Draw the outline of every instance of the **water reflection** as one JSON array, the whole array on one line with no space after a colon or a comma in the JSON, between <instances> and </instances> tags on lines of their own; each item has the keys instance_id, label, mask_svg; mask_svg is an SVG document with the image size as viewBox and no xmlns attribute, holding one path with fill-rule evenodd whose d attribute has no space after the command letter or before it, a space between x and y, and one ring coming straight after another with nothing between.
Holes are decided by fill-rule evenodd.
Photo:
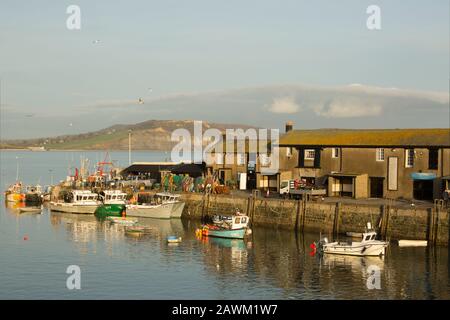
<instances>
[{"instance_id":1,"label":"water reflection","mask_svg":"<svg viewBox=\"0 0 450 320\"><path fill-rule=\"evenodd\" d=\"M255 228L249 240L210 238L196 239L194 230L199 223L177 219L165 220L145 218L140 218L138 224L145 228L145 232L138 234L128 233L126 227L105 221L99 221L92 215L79 215L44 211L43 217L48 216L53 232L63 231L67 240L79 254L87 258L104 255L126 264L143 263L164 272L172 268L178 273L190 268L191 272L198 265L208 285L214 285L222 292L237 290L244 284L248 286L250 292L261 292L259 297L340 299L450 299L450 286L448 264L448 248L400 248L394 244L391 245L386 258L372 257L359 257L332 255L311 255L309 245L319 237L315 234L297 234L289 231ZM379 288L368 288L368 282L374 269L379 273ZM171 235L182 237L182 242L174 245L168 244L166 238ZM135 278L144 277L146 272L131 275ZM97 264L108 264L109 262L98 258ZM185 273L185 277L188 282L192 274ZM170 277L166 277L169 286L177 286L170 283ZM16 210L15 206L8 206L7 210ZM191 295L195 299L195 291Z\"/></svg>"}]
</instances>

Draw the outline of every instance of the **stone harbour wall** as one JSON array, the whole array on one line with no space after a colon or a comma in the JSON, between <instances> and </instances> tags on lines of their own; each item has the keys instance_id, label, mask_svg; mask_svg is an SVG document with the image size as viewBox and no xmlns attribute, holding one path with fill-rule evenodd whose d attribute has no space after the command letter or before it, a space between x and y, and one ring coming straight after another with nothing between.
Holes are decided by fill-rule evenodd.
<instances>
[{"instance_id":1,"label":"stone harbour wall","mask_svg":"<svg viewBox=\"0 0 450 320\"><path fill-rule=\"evenodd\" d=\"M393 240L407 239L422 240L427 240L431 243L449 246L449 228L450 210L438 207L423 209L412 208L408 209L396 207L388 204L383 206L334 203L327 203L299 200L272 199L249 196L248 198L228 195L215 195L191 194L187 193L182 195L183 199L186 203L183 214L183 218L198 220L216 214L232 214L237 210L250 216L253 225L294 230L323 233L332 235L343 234L347 232L363 232L368 221L376 228L382 238Z\"/></svg>"}]
</instances>

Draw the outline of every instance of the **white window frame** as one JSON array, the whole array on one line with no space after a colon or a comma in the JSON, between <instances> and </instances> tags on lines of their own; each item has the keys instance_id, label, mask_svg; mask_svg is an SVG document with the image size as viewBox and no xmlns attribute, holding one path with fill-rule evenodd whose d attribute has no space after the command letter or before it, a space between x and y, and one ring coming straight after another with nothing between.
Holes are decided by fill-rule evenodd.
<instances>
[{"instance_id":1,"label":"white window frame","mask_svg":"<svg viewBox=\"0 0 450 320\"><path fill-rule=\"evenodd\" d=\"M380 162L385 161L385 155L384 148L377 148L376 151L376 161Z\"/></svg>"},{"instance_id":2,"label":"white window frame","mask_svg":"<svg viewBox=\"0 0 450 320\"><path fill-rule=\"evenodd\" d=\"M315 159L316 151L315 149L305 149L304 152L304 160L313 160ZM310 154L314 155L312 156L312 158Z\"/></svg>"},{"instance_id":3,"label":"white window frame","mask_svg":"<svg viewBox=\"0 0 450 320\"><path fill-rule=\"evenodd\" d=\"M414 166L414 162L415 154L414 149L405 149L405 168L412 168ZM411 163L410 161L411 159Z\"/></svg>"},{"instance_id":4,"label":"white window frame","mask_svg":"<svg viewBox=\"0 0 450 320\"><path fill-rule=\"evenodd\" d=\"M218 165L223 165L224 163L224 154L222 153L215 153L215 163Z\"/></svg>"},{"instance_id":5,"label":"white window frame","mask_svg":"<svg viewBox=\"0 0 450 320\"><path fill-rule=\"evenodd\" d=\"M244 153L239 153L238 152L236 161L237 165L245 165L246 162L245 155Z\"/></svg>"},{"instance_id":6,"label":"white window frame","mask_svg":"<svg viewBox=\"0 0 450 320\"><path fill-rule=\"evenodd\" d=\"M338 148L332 148L332 158L339 158L340 154L340 149Z\"/></svg>"}]
</instances>

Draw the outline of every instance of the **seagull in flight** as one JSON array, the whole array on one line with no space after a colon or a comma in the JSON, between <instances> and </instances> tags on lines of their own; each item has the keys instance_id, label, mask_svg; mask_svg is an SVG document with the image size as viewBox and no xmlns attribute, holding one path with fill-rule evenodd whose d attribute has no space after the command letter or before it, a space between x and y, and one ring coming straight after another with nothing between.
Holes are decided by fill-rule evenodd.
<instances>
[{"instance_id":1,"label":"seagull in flight","mask_svg":"<svg viewBox=\"0 0 450 320\"><path fill-rule=\"evenodd\" d=\"M141 98L140 97L138 101L139 103L140 104L144 104L144 100Z\"/></svg>"},{"instance_id":2,"label":"seagull in flight","mask_svg":"<svg viewBox=\"0 0 450 320\"><path fill-rule=\"evenodd\" d=\"M95 40L94 39L93 44L96 44L100 42L100 40Z\"/></svg>"}]
</instances>

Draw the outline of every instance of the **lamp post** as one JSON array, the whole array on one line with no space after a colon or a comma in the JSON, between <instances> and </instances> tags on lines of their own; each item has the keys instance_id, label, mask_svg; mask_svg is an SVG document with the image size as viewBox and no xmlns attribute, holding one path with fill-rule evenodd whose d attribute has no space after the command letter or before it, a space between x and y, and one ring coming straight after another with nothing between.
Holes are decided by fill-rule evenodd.
<instances>
[{"instance_id":1,"label":"lamp post","mask_svg":"<svg viewBox=\"0 0 450 320\"><path fill-rule=\"evenodd\" d=\"M132 129L128 130L128 136L129 140L128 138L129 142L128 140L129 147L128 150L129 148L129 165L131 165L131 134L132 130L130 130Z\"/></svg>"}]
</instances>

